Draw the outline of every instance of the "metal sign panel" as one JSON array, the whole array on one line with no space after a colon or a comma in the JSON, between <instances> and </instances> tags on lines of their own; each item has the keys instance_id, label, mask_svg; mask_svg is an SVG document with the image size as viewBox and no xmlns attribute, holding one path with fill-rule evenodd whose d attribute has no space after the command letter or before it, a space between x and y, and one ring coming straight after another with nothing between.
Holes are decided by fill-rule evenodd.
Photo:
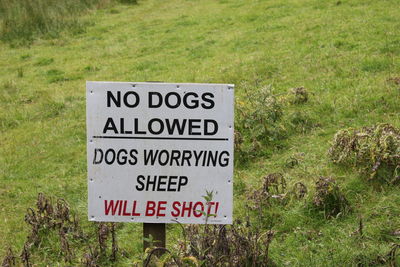
<instances>
[{"instance_id":1,"label":"metal sign panel","mask_svg":"<svg viewBox=\"0 0 400 267\"><path fill-rule=\"evenodd\" d=\"M88 172L88 220L96 221L163 223L193 223L232 224L233 180L234 104L234 86L227 84L179 84L157 83L101 82L87 82L87 150Z\"/></svg>"}]
</instances>

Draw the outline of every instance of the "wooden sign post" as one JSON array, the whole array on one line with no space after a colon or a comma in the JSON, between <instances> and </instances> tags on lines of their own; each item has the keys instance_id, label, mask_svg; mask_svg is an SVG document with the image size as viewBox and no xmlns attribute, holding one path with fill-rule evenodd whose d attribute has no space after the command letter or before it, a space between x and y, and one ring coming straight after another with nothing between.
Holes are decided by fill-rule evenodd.
<instances>
[{"instance_id":1,"label":"wooden sign post","mask_svg":"<svg viewBox=\"0 0 400 267\"><path fill-rule=\"evenodd\" d=\"M144 251L150 246L149 242L146 241L146 239L150 239L150 234L153 240L153 246L159 247L166 248L166 227L165 223L144 223L143 226L143 231L144 241L143 245ZM163 254L165 252L160 250L157 254L158 256Z\"/></svg>"}]
</instances>

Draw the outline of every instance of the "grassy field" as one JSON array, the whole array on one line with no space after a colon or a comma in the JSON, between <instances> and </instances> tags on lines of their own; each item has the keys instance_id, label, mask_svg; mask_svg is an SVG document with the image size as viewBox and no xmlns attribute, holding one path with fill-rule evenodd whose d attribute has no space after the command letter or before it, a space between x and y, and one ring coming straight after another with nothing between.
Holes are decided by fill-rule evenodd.
<instances>
[{"instance_id":1,"label":"grassy field","mask_svg":"<svg viewBox=\"0 0 400 267\"><path fill-rule=\"evenodd\" d=\"M37 39L28 46L13 46L8 43L0 43L0 220L0 259L4 256L8 246L19 252L29 231L24 219L25 210L34 204L38 193L65 198L80 217L85 228L92 232L93 227L86 219L87 205L86 164L85 80L190 82L203 83L235 83L237 101L248 106L248 95L270 85L282 107L282 124L285 134L279 144L260 148L263 153L245 162L237 162L235 173L235 219L242 219L247 215L254 216L245 205L252 190L261 187L265 174L281 171L290 187L300 180L309 188L309 194L305 200L269 207L265 211L265 224L271 225L276 234L270 248L270 257L279 266L344 266L376 264L377 257L386 255L394 243L400 243L399 236L392 233L400 229L400 200L399 187L382 183L371 183L354 169L330 163L327 153L335 133L342 128L367 126L385 122L400 128L400 85L389 79L400 76L400 12L398 0L373 1L369 0L257 0L171 0L167 1L143 0L137 5L115 5L88 13L81 19L88 22L82 31L64 31L55 38ZM321 176L329 176L336 179L352 207L352 213L329 219L309 208L316 180ZM119 244L130 255L138 255L141 250L141 224L128 224L118 230ZM289 88L306 87L310 98L305 104L290 104L287 100ZM38 266L53 265L58 261L58 256L43 252ZM168 243L171 248L181 232L177 226L169 225ZM360 216L364 226L363 238L351 234L358 229ZM286 163L295 156L299 163L290 169ZM123 259L118 266L128 265L133 259Z\"/></svg>"}]
</instances>

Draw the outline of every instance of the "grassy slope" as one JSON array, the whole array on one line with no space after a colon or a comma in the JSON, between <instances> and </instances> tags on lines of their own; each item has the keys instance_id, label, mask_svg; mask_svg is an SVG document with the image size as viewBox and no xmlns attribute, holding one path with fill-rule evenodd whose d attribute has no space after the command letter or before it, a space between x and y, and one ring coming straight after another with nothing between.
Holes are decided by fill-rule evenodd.
<instances>
[{"instance_id":1,"label":"grassy slope","mask_svg":"<svg viewBox=\"0 0 400 267\"><path fill-rule=\"evenodd\" d=\"M339 180L356 212L342 219L324 220L319 215L309 214L302 203L293 204L279 211L276 228L279 232L271 248L272 258L279 264L320 265L351 264L356 257L375 257L388 251L389 243L396 239L388 234L400 226L400 198L397 188L386 187L374 188L366 183L352 170L341 169L328 163L326 152L333 134L342 127L369 125L378 122L389 122L399 127L399 89L387 81L389 77L400 76L400 13L397 0L374 1L364 0L323 1L319 0L219 1L164 1L146 0L135 6L119 6L89 14L86 19L95 23L83 34L72 36L65 34L60 39L38 41L28 48L12 48L0 43L0 216L2 223L0 230L0 256L4 255L5 248L10 245L19 251L26 235L23 217L26 208L34 203L37 193L41 192L66 198L85 221L86 209L85 80L193 82L228 82L237 84L236 95L245 102L243 87L255 89L263 85L273 84L276 93L285 92L292 87L304 86L313 92L310 102L300 107L287 107L285 112L289 113L301 110L311 115L321 126L305 134L291 135L286 148L273 154L271 158L260 158L245 167L237 168L235 178L250 186L258 187L264 174L275 171L285 171L290 184L300 180L309 185L320 175L331 175ZM120 245L132 252L140 251L140 225L128 225L120 231ZM298 167L288 170L283 167L285 160L295 152L304 152L304 159ZM357 229L357 218L360 214L364 217L367 239L361 241L349 234ZM243 195L236 193L236 217L244 216ZM309 241L310 231L322 232Z\"/></svg>"}]
</instances>

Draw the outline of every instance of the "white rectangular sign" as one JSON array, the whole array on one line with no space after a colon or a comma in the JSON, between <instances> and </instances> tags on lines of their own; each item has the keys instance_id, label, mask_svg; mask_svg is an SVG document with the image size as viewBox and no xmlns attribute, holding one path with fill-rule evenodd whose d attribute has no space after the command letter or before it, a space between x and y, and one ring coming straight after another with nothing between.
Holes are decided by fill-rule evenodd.
<instances>
[{"instance_id":1,"label":"white rectangular sign","mask_svg":"<svg viewBox=\"0 0 400 267\"><path fill-rule=\"evenodd\" d=\"M89 220L96 221L164 223L177 221L181 223L197 223L232 224L233 185L234 99L234 86L227 84L180 84L158 83L102 82L87 82L87 149L88 171L88 212ZM212 199L206 200L207 193L212 192Z\"/></svg>"}]
</instances>

